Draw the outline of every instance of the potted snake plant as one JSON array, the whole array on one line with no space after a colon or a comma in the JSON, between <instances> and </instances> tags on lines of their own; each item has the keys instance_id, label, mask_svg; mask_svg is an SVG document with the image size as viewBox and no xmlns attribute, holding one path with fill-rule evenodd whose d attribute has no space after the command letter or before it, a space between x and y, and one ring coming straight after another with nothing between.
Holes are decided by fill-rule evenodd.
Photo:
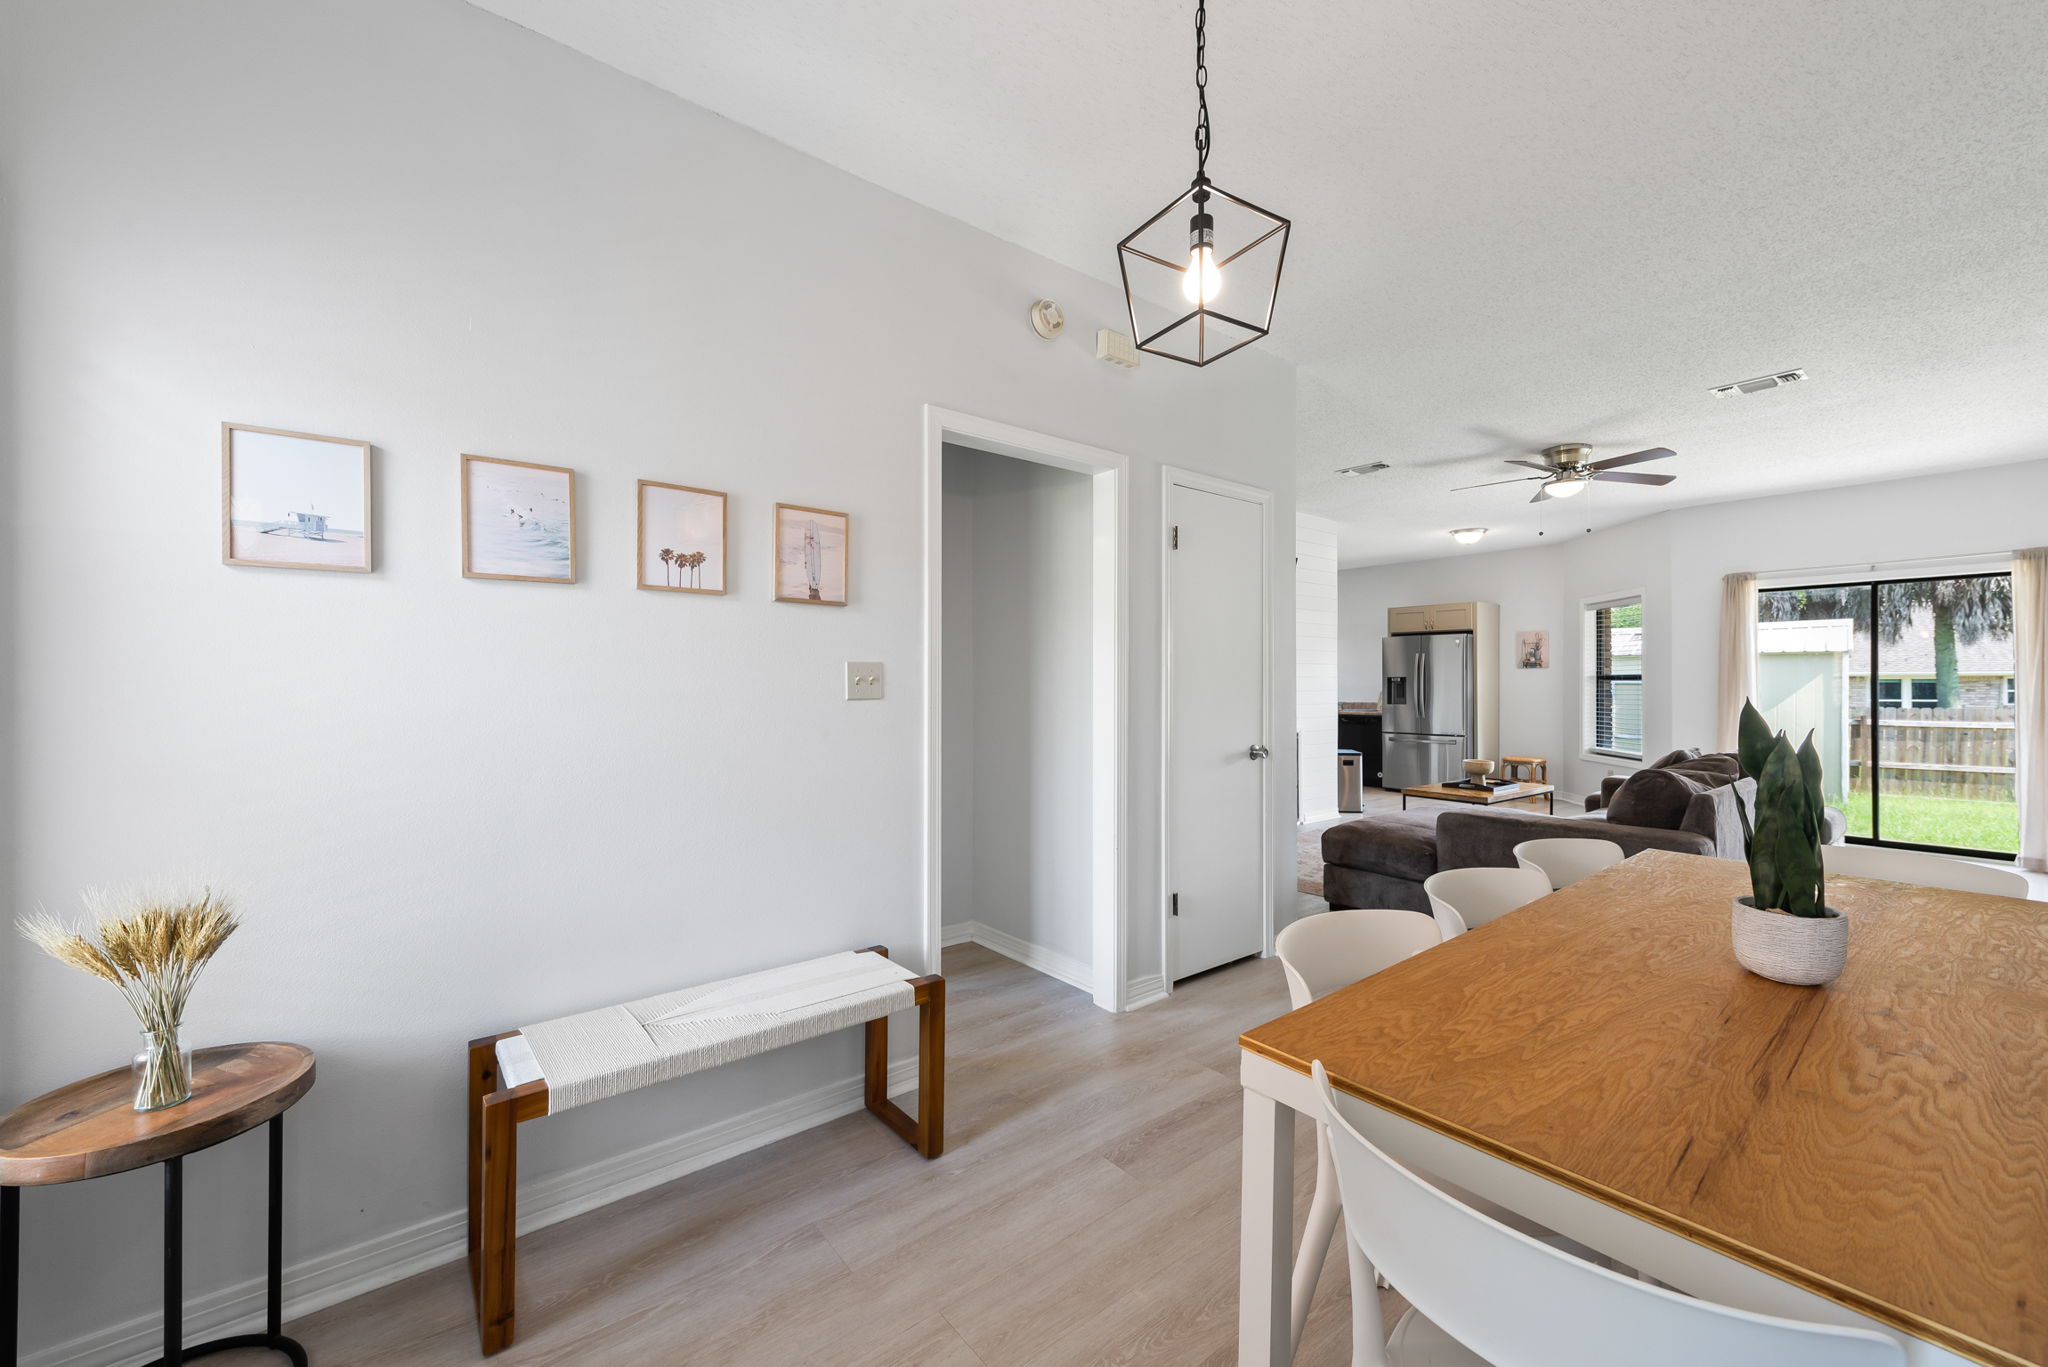
<instances>
[{"instance_id":1,"label":"potted snake plant","mask_svg":"<svg viewBox=\"0 0 2048 1367\"><path fill-rule=\"evenodd\" d=\"M1796 751L1783 731L1774 734L1754 705L1746 700L1739 728L1738 759L1745 775L1756 781L1754 824L1746 811L1742 816L1752 895L1733 899L1731 930L1736 959L1748 970L1773 980L1794 985L1823 985L1840 974L1845 961L1849 925L1837 910L1826 906L1823 853L1826 809L1823 798L1821 762L1811 733Z\"/></svg>"}]
</instances>

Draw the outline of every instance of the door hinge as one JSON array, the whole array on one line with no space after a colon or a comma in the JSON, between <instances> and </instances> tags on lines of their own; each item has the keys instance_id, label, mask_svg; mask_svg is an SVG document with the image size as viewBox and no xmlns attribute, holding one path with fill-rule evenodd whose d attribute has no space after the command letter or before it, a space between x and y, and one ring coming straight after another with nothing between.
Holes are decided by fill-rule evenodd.
<instances>
[{"instance_id":1,"label":"door hinge","mask_svg":"<svg viewBox=\"0 0 2048 1367\"><path fill-rule=\"evenodd\" d=\"M1177 892L1170 894L1170 916L1179 917L1178 896Z\"/></svg>"},{"instance_id":2,"label":"door hinge","mask_svg":"<svg viewBox=\"0 0 2048 1367\"><path fill-rule=\"evenodd\" d=\"M1176 523L1171 530L1171 549L1178 550L1180 543L1180 528Z\"/></svg>"}]
</instances>

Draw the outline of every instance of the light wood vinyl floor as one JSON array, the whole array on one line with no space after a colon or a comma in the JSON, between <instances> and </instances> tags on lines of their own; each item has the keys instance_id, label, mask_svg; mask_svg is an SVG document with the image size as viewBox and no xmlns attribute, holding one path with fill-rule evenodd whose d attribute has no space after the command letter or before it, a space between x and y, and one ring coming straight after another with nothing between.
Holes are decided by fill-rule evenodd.
<instances>
[{"instance_id":1,"label":"light wood vinyl floor","mask_svg":"<svg viewBox=\"0 0 2048 1367\"><path fill-rule=\"evenodd\" d=\"M1236 1035L1288 1008L1278 961L1246 961L1183 984L1168 1002L1122 1016L1103 1013L1082 993L970 944L949 949L948 1153L927 1163L865 1113L847 1117L521 1239L519 1343L493 1361L506 1367L686 1364L690 1367L1037 1367L1235 1363L1240 1123ZM465 1267L455 1263L289 1324L321 1367L437 1367L480 1362ZM1340 1239L1333 1248L1298 1360L1313 1367L1348 1363L1348 1286ZM1312 1126L1297 1124L1297 1229L1316 1170ZM213 1359L227 1367L268 1363L268 1356L236 1353ZM1383 1292L1388 1324L1404 1307Z\"/></svg>"}]
</instances>

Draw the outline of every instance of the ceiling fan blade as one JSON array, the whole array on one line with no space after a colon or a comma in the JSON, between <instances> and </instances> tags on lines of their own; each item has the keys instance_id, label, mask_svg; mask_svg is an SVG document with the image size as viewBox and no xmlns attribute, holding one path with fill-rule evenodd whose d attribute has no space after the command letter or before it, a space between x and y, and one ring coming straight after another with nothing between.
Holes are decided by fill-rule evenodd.
<instances>
[{"instance_id":1,"label":"ceiling fan blade","mask_svg":"<svg viewBox=\"0 0 2048 1367\"><path fill-rule=\"evenodd\" d=\"M1461 491L1512 483L1525 482L1532 479L1547 478L1547 476L1527 476L1466 486L1457 486L1451 491Z\"/></svg>"},{"instance_id":2,"label":"ceiling fan blade","mask_svg":"<svg viewBox=\"0 0 2048 1367\"><path fill-rule=\"evenodd\" d=\"M1596 470L1590 478L1598 481L1613 482L1624 482L1657 486L1666 485L1675 481L1677 475Z\"/></svg>"},{"instance_id":3,"label":"ceiling fan blade","mask_svg":"<svg viewBox=\"0 0 2048 1367\"><path fill-rule=\"evenodd\" d=\"M1668 448L1657 447L1590 463L1593 470L1606 470L1675 456L1676 452Z\"/></svg>"},{"instance_id":4,"label":"ceiling fan blade","mask_svg":"<svg viewBox=\"0 0 2048 1367\"><path fill-rule=\"evenodd\" d=\"M1508 464L1541 471L1547 475L1554 472L1552 467L1541 462L1527 460L1512 459L1503 461Z\"/></svg>"},{"instance_id":5,"label":"ceiling fan blade","mask_svg":"<svg viewBox=\"0 0 2048 1367\"><path fill-rule=\"evenodd\" d=\"M1548 497L1548 484L1540 486L1530 501L1533 504L1545 501Z\"/></svg>"}]
</instances>

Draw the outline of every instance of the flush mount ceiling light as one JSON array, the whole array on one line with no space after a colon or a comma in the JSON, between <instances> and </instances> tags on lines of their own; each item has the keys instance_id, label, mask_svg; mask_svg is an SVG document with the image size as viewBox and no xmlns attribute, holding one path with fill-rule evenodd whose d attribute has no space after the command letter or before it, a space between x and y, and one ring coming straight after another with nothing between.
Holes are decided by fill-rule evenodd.
<instances>
[{"instance_id":1,"label":"flush mount ceiling light","mask_svg":"<svg viewBox=\"0 0 2048 1367\"><path fill-rule=\"evenodd\" d=\"M1205 174L1210 145L1210 125L1206 94L1206 5L1198 0L1196 15L1196 175L1186 190L1118 244L1119 263L1132 329L1140 350L1201 367L1268 335L1290 229L1290 221L1216 187ZM1156 327L1141 325L1141 300L1148 318Z\"/></svg>"},{"instance_id":2,"label":"flush mount ceiling light","mask_svg":"<svg viewBox=\"0 0 2048 1367\"><path fill-rule=\"evenodd\" d=\"M1474 544L1481 540L1489 529L1484 527L1470 527L1452 530L1451 534L1456 542L1467 545Z\"/></svg>"}]
</instances>

